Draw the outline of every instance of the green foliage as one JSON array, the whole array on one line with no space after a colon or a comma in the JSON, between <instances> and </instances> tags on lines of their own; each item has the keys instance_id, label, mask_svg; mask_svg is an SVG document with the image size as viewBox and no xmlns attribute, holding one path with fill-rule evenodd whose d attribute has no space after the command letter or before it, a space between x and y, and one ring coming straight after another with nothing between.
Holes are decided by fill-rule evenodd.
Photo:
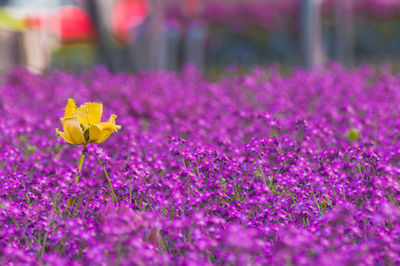
<instances>
[{"instance_id":1,"label":"green foliage","mask_svg":"<svg viewBox=\"0 0 400 266\"><path fill-rule=\"evenodd\" d=\"M353 128L348 131L347 130L346 136L348 140L348 141L353 142L357 141L361 136L361 134L358 129Z\"/></svg>"}]
</instances>

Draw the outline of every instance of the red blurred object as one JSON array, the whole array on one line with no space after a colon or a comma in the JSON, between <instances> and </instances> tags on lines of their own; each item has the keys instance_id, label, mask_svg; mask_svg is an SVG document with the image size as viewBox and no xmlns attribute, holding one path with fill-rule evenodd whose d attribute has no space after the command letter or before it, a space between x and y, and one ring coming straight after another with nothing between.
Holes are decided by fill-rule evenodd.
<instances>
[{"instance_id":1,"label":"red blurred object","mask_svg":"<svg viewBox=\"0 0 400 266\"><path fill-rule=\"evenodd\" d=\"M47 22L49 29L62 38L61 39L61 42L66 43L73 42L90 41L96 39L96 31L94 26L87 12L83 9L78 7L72 6L67 6L60 9L48 18Z\"/></svg>"},{"instance_id":2,"label":"red blurred object","mask_svg":"<svg viewBox=\"0 0 400 266\"><path fill-rule=\"evenodd\" d=\"M44 25L44 19L42 17L36 16L30 16L25 19L25 22L28 28L33 29L41 29Z\"/></svg>"},{"instance_id":3,"label":"red blurred object","mask_svg":"<svg viewBox=\"0 0 400 266\"><path fill-rule=\"evenodd\" d=\"M121 0L116 3L112 12L111 24L111 28L113 33L116 38L125 43L128 43L131 39L130 29L134 28L141 24L149 13L150 5L147 0Z\"/></svg>"},{"instance_id":4,"label":"red blurred object","mask_svg":"<svg viewBox=\"0 0 400 266\"><path fill-rule=\"evenodd\" d=\"M184 14L190 17L196 17L200 16L204 9L203 2L202 0L184 0L183 3L183 10Z\"/></svg>"}]
</instances>

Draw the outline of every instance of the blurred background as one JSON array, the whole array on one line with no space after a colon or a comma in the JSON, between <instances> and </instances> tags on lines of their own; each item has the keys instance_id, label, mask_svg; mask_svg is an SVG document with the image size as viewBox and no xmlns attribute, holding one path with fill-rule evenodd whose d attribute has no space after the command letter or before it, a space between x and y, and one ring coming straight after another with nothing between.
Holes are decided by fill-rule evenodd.
<instances>
[{"instance_id":1,"label":"blurred background","mask_svg":"<svg viewBox=\"0 0 400 266\"><path fill-rule=\"evenodd\" d=\"M375 63L388 62L397 67L400 57L400 0L210 0L4 0L0 0L0 71L7 71L17 65L26 67L32 71L42 73L51 68L56 68L80 71L100 64L104 65L111 71L124 71L133 72L155 69L178 71L187 64L192 64L214 77L232 66L248 69L258 65L277 64L284 70L299 66L318 68L331 61L338 61L350 68L366 62Z\"/></svg>"}]
</instances>

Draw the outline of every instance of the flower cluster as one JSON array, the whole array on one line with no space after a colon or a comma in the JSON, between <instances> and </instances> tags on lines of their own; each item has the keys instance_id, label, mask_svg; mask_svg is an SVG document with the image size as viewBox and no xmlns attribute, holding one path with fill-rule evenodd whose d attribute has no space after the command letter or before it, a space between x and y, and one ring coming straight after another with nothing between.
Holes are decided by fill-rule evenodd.
<instances>
[{"instance_id":1,"label":"flower cluster","mask_svg":"<svg viewBox=\"0 0 400 266\"><path fill-rule=\"evenodd\" d=\"M134 75L120 73L111 74L101 67L79 74L55 71L45 76L39 76L17 69L3 77L0 96L0 264L98 265L226 265L334 265L394 265L400 263L400 76L389 69L365 66L349 71L333 63L328 69L311 72L298 69L288 76L282 76L274 69L256 69L248 75L229 74L216 82L209 82L198 72L188 67L183 73L151 72ZM91 141L90 129L101 124L100 104L88 104L97 112L75 108L70 100L65 114L61 108L69 97L79 102L102 102L105 112L111 110L118 114L122 130L105 141ZM86 114L97 114L95 120L79 124L71 140L83 133L85 147L85 165L82 170L75 168L81 152L58 137L54 129L60 124L59 117L70 117L81 122L79 110ZM110 134L118 127L112 119L109 126L113 128ZM73 183L79 170L80 181Z\"/></svg>"}]
</instances>

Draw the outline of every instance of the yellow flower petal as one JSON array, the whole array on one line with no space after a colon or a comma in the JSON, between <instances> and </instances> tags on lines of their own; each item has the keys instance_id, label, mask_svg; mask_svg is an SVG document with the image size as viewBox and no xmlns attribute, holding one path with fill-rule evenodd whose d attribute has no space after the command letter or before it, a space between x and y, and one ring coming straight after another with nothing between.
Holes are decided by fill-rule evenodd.
<instances>
[{"instance_id":1,"label":"yellow flower petal","mask_svg":"<svg viewBox=\"0 0 400 266\"><path fill-rule=\"evenodd\" d=\"M94 103L88 102L84 104L88 113L88 118L90 125L100 124L102 115L103 109L103 107L101 103Z\"/></svg>"},{"instance_id":2,"label":"yellow flower petal","mask_svg":"<svg viewBox=\"0 0 400 266\"><path fill-rule=\"evenodd\" d=\"M114 129L113 125L107 122L104 122L100 124L100 126L102 129L100 137L97 139L96 143L101 143L108 139L115 130Z\"/></svg>"},{"instance_id":3,"label":"yellow flower petal","mask_svg":"<svg viewBox=\"0 0 400 266\"><path fill-rule=\"evenodd\" d=\"M79 124L78 118L76 116L72 116L70 117L65 117L60 119L63 127L65 140L67 139L71 141L70 143L78 145L85 143L85 141L82 129Z\"/></svg>"},{"instance_id":4,"label":"yellow flower petal","mask_svg":"<svg viewBox=\"0 0 400 266\"><path fill-rule=\"evenodd\" d=\"M83 105L76 109L75 114L74 114L77 118L79 122L79 124L85 127L90 125L88 113L88 109L87 107Z\"/></svg>"},{"instance_id":5,"label":"yellow flower petal","mask_svg":"<svg viewBox=\"0 0 400 266\"><path fill-rule=\"evenodd\" d=\"M64 132L60 132L57 127L56 129L56 133L57 131L58 136L62 137L67 143L74 144L73 141L68 138Z\"/></svg>"},{"instance_id":6,"label":"yellow flower petal","mask_svg":"<svg viewBox=\"0 0 400 266\"><path fill-rule=\"evenodd\" d=\"M114 113L107 122L103 122L98 125L97 125L100 129L101 127L101 133L100 137L96 140L96 143L101 143L108 139L114 131L116 131L120 129L121 127L120 125L116 125L115 122L115 118L117 117Z\"/></svg>"},{"instance_id":7,"label":"yellow flower petal","mask_svg":"<svg viewBox=\"0 0 400 266\"><path fill-rule=\"evenodd\" d=\"M64 117L70 117L75 115L76 108L76 104L74 100L75 99L69 98L66 106L65 111Z\"/></svg>"},{"instance_id":8,"label":"yellow flower petal","mask_svg":"<svg viewBox=\"0 0 400 266\"><path fill-rule=\"evenodd\" d=\"M115 127L115 131L117 131L122 128L121 127L120 125L116 125L115 118L116 120L117 116L118 115L112 114L109 119L108 122L109 123L113 124Z\"/></svg>"},{"instance_id":9,"label":"yellow flower petal","mask_svg":"<svg viewBox=\"0 0 400 266\"><path fill-rule=\"evenodd\" d=\"M94 125L90 127L89 132L89 143L100 143L98 142L102 137L102 130L101 125Z\"/></svg>"}]
</instances>

